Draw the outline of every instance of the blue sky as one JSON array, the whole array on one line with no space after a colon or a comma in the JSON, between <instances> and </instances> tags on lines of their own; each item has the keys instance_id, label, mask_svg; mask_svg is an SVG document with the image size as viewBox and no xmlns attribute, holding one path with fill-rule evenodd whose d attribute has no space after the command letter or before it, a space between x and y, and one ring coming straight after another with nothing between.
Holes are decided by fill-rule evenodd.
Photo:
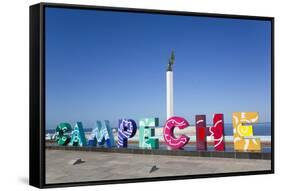
<instances>
[{"instance_id":1,"label":"blue sky","mask_svg":"<svg viewBox=\"0 0 281 191\"><path fill-rule=\"evenodd\" d=\"M166 68L172 48L175 52L174 79L174 107L175 115L184 117L193 125L196 114L207 114L207 122L211 122L213 113L223 113L225 117L225 122L231 122L232 112L241 111L257 111L260 115L260 122L269 122L271 117L270 98L270 64L271 42L270 38L271 28L269 21L214 18L206 17L179 16L150 14L71 9L53 8L46 8L46 118L47 128L55 128L59 122L69 122L82 121L86 128L92 128L97 120L109 119L113 127L117 125L119 118L131 118L137 120L144 117L159 117L161 125L166 117Z\"/></svg>"}]
</instances>

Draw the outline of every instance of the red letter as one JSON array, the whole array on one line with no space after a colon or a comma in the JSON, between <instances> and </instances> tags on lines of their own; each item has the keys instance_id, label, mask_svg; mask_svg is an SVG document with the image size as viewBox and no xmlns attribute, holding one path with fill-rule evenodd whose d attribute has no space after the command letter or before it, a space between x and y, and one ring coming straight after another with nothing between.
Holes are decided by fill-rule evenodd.
<instances>
[{"instance_id":1,"label":"red letter","mask_svg":"<svg viewBox=\"0 0 281 191\"><path fill-rule=\"evenodd\" d=\"M199 150L203 151L207 150L207 143L206 138L207 134L206 121L206 116L204 115L197 115L195 116L196 120L196 144L197 150Z\"/></svg>"},{"instance_id":2,"label":"red letter","mask_svg":"<svg viewBox=\"0 0 281 191\"><path fill-rule=\"evenodd\" d=\"M223 151L225 150L224 133L224 125L223 114L214 114L213 121L213 126L211 127L206 127L206 119L205 115L196 115L196 142L197 150L207 150L206 136L213 136L214 138L214 147L216 151Z\"/></svg>"}]
</instances>

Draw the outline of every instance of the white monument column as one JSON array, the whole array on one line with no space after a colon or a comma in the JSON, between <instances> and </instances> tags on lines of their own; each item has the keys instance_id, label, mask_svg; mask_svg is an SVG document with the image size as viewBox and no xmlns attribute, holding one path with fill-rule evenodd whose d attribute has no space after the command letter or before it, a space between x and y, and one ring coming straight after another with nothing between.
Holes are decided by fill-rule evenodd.
<instances>
[{"instance_id":1,"label":"white monument column","mask_svg":"<svg viewBox=\"0 0 281 191\"><path fill-rule=\"evenodd\" d=\"M174 63L175 55L174 57L174 53L172 50L171 58L169 60L168 69L167 67L166 76L166 105L167 119L173 116L174 115L173 102L173 73L172 66Z\"/></svg>"},{"instance_id":2,"label":"white monument column","mask_svg":"<svg viewBox=\"0 0 281 191\"><path fill-rule=\"evenodd\" d=\"M173 71L167 71L166 74L166 105L167 115L167 119L173 116Z\"/></svg>"}]
</instances>

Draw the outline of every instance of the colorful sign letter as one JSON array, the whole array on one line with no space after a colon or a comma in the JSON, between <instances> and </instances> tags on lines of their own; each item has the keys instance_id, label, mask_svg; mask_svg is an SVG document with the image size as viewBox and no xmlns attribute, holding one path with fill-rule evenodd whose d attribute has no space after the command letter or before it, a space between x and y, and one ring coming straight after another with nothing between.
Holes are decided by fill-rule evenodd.
<instances>
[{"instance_id":1,"label":"colorful sign letter","mask_svg":"<svg viewBox=\"0 0 281 191\"><path fill-rule=\"evenodd\" d=\"M203 151L207 150L207 142L206 137L208 134L208 128L206 126L206 116L204 115L197 115L195 116L196 124L196 146L198 151Z\"/></svg>"},{"instance_id":2,"label":"colorful sign letter","mask_svg":"<svg viewBox=\"0 0 281 191\"><path fill-rule=\"evenodd\" d=\"M207 150L207 145L206 136L213 136L214 140L214 149L217 151L223 151L225 150L224 131L224 125L223 114L214 114L213 118L213 122L214 126L210 127L206 127L206 116L204 115L196 115L196 142L197 150L199 150L203 151Z\"/></svg>"},{"instance_id":3,"label":"colorful sign letter","mask_svg":"<svg viewBox=\"0 0 281 191\"><path fill-rule=\"evenodd\" d=\"M71 125L68 123L60 123L56 128L56 140L57 144L62 145L66 145L68 144L70 140L70 136L65 133L70 133L72 128L71 129Z\"/></svg>"},{"instance_id":4,"label":"colorful sign letter","mask_svg":"<svg viewBox=\"0 0 281 191\"><path fill-rule=\"evenodd\" d=\"M110 122L107 120L105 120L103 124L101 121L96 121L96 126L93 128L90 140L88 142L88 146L97 146L97 142L100 145L104 145L106 142L107 147L110 148L115 145L114 139L110 125Z\"/></svg>"},{"instance_id":5,"label":"colorful sign letter","mask_svg":"<svg viewBox=\"0 0 281 191\"><path fill-rule=\"evenodd\" d=\"M155 137L155 129L150 127L155 127L159 125L159 119L157 118L144 118L139 121L139 146L140 148L157 149L159 148L159 139Z\"/></svg>"},{"instance_id":6,"label":"colorful sign letter","mask_svg":"<svg viewBox=\"0 0 281 191\"><path fill-rule=\"evenodd\" d=\"M248 124L257 122L259 117L257 112L234 112L232 117L233 125L234 148L234 150L239 151L261 151L261 146L260 139L251 137L252 135L253 137L253 129L252 125L248 125Z\"/></svg>"},{"instance_id":7,"label":"colorful sign letter","mask_svg":"<svg viewBox=\"0 0 281 191\"><path fill-rule=\"evenodd\" d=\"M214 114L213 118L213 122L214 126L210 127L209 130L209 135L214 137L214 147L216 151L224 151L225 149L224 132L224 121L223 114Z\"/></svg>"},{"instance_id":8,"label":"colorful sign letter","mask_svg":"<svg viewBox=\"0 0 281 191\"><path fill-rule=\"evenodd\" d=\"M179 139L174 136L174 128L177 127L180 129L183 129L189 126L189 124L184 118L180 117L171 117L166 121L163 132L166 143L173 149L181 149L187 144L190 139L190 138L184 135L180 135Z\"/></svg>"},{"instance_id":9,"label":"colorful sign letter","mask_svg":"<svg viewBox=\"0 0 281 191\"><path fill-rule=\"evenodd\" d=\"M123 148L127 147L128 142L128 138L130 138L134 136L136 132L137 128L136 122L134 120L130 119L121 119L119 120L118 135L118 147L123 147Z\"/></svg>"},{"instance_id":10,"label":"colorful sign letter","mask_svg":"<svg viewBox=\"0 0 281 191\"><path fill-rule=\"evenodd\" d=\"M86 146L87 144L84 131L83 127L82 122L77 122L75 126L73 131L72 132L70 143L71 146Z\"/></svg>"}]
</instances>

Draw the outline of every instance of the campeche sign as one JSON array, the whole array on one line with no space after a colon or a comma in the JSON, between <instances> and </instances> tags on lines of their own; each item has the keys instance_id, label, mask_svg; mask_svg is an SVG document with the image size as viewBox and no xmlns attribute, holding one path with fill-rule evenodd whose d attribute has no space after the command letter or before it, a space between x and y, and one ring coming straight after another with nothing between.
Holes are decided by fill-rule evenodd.
<instances>
[{"instance_id":1,"label":"campeche sign","mask_svg":"<svg viewBox=\"0 0 281 191\"><path fill-rule=\"evenodd\" d=\"M107 144L105 145L110 148L115 146L115 142L111 128L108 120L103 121L105 122L97 121L95 126L92 131L91 137L87 144L82 122L76 122L73 132L70 123L60 123L56 129L56 140L59 145L82 146L94 146ZM234 112L232 117L234 149L236 151L261 151L261 146L260 139L253 136L253 125L248 125L258 122L258 112ZM213 126L209 127L206 126L206 115L195 115L196 133L196 149L199 151L207 151L207 145L206 136L213 136L214 144L214 149L217 151L225 151L224 130L224 123L223 114L214 114L213 119ZM182 149L189 142L190 138L186 135L182 135L179 137L174 137L174 128L176 127L180 129L188 128L189 122L182 117L173 116L166 120L166 122L163 128L163 134L166 144L172 149ZM139 147L143 149L159 149L159 139L155 135L155 130L153 127L159 126L159 122L158 118L144 118L139 121ZM118 127L118 136L117 147L122 148L126 148L128 145L128 139L133 137L136 133L137 129L137 125L135 121L131 119L120 119ZM71 137L67 134L71 132Z\"/></svg>"}]
</instances>

